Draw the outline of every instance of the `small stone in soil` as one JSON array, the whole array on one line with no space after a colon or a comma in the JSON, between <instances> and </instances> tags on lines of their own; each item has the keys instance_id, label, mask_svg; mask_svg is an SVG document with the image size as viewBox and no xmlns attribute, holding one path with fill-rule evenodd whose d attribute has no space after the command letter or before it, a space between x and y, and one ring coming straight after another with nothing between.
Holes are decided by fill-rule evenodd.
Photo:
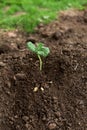
<instances>
[{"instance_id":1,"label":"small stone in soil","mask_svg":"<svg viewBox=\"0 0 87 130\"><path fill-rule=\"evenodd\" d=\"M4 67L5 65L5 63L1 62L0 63L0 67Z\"/></svg>"},{"instance_id":2,"label":"small stone in soil","mask_svg":"<svg viewBox=\"0 0 87 130\"><path fill-rule=\"evenodd\" d=\"M37 92L38 91L38 87L34 87L34 90L32 91Z\"/></svg>"},{"instance_id":3,"label":"small stone in soil","mask_svg":"<svg viewBox=\"0 0 87 130\"><path fill-rule=\"evenodd\" d=\"M44 91L44 89L45 88L41 87L41 91Z\"/></svg>"},{"instance_id":4,"label":"small stone in soil","mask_svg":"<svg viewBox=\"0 0 87 130\"><path fill-rule=\"evenodd\" d=\"M49 123L48 128L50 129L48 130L53 130L57 127L56 123L52 122L54 123Z\"/></svg>"}]
</instances>

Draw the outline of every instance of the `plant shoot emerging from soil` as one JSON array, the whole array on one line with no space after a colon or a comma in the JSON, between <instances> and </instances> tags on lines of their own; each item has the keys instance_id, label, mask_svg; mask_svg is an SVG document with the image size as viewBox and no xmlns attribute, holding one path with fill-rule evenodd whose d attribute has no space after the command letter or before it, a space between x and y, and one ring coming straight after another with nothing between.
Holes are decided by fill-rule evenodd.
<instances>
[{"instance_id":1,"label":"plant shoot emerging from soil","mask_svg":"<svg viewBox=\"0 0 87 130\"><path fill-rule=\"evenodd\" d=\"M47 46L46 48L43 43L37 43L36 46L31 42L28 42L27 45L28 49L35 53L36 53L37 56L39 60L40 66L40 71L42 71L42 66L43 62L41 56L45 57L48 56L49 52L50 54L50 50Z\"/></svg>"}]
</instances>

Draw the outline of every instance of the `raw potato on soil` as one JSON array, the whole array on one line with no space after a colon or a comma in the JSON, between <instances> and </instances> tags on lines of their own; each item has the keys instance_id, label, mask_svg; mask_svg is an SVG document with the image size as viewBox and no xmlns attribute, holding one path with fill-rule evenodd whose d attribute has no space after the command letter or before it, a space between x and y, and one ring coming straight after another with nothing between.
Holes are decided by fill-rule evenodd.
<instances>
[{"instance_id":1,"label":"raw potato on soil","mask_svg":"<svg viewBox=\"0 0 87 130\"><path fill-rule=\"evenodd\" d=\"M3 30L0 31L0 130L87 130L87 10L83 11L79 11L71 10L72 11L61 12L59 19L47 25L39 25L36 30L34 34L27 34L17 30L8 32ZM43 68L41 72L39 70L39 62L37 56L33 54L27 49L26 44L29 40L30 41L36 44L36 42L43 42L46 46L50 48L51 52L49 56L43 59ZM35 92L33 91L36 86L39 89ZM41 90L42 87L44 91Z\"/></svg>"}]
</instances>

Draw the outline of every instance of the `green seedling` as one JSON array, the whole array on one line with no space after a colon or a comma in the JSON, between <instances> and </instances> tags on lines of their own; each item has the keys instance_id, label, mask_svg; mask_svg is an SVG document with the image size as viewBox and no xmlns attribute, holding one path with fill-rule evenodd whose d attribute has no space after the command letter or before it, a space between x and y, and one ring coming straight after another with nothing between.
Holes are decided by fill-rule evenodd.
<instances>
[{"instance_id":1,"label":"green seedling","mask_svg":"<svg viewBox=\"0 0 87 130\"><path fill-rule=\"evenodd\" d=\"M31 42L28 42L27 45L28 49L35 53L37 56L39 60L40 66L40 72L42 70L42 66L43 62L41 57L43 56L44 57L48 56L48 55L50 52L49 48L44 46L44 44L42 43L37 43L36 45Z\"/></svg>"}]
</instances>

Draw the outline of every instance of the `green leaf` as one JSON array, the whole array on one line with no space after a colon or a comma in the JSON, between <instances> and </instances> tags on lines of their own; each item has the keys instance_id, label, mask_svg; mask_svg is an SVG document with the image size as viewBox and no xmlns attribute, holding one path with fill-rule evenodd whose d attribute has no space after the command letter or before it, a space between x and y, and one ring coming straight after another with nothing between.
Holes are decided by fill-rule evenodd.
<instances>
[{"instance_id":1,"label":"green leaf","mask_svg":"<svg viewBox=\"0 0 87 130\"><path fill-rule=\"evenodd\" d=\"M39 55L46 57L50 52L49 48L48 47L44 47L44 44L40 43L38 43L36 49L36 53Z\"/></svg>"},{"instance_id":2,"label":"green leaf","mask_svg":"<svg viewBox=\"0 0 87 130\"><path fill-rule=\"evenodd\" d=\"M46 57L50 52L49 48L47 47L43 47L42 49L44 53L44 55L42 56Z\"/></svg>"},{"instance_id":3,"label":"green leaf","mask_svg":"<svg viewBox=\"0 0 87 130\"><path fill-rule=\"evenodd\" d=\"M36 47L32 42L28 42L27 45L28 49L37 54L37 55L39 59L40 66L40 70L42 70L42 65L43 63L41 57L42 56L46 57L50 52L49 48L44 46L44 45L45 44L41 43L36 44Z\"/></svg>"},{"instance_id":4,"label":"green leaf","mask_svg":"<svg viewBox=\"0 0 87 130\"><path fill-rule=\"evenodd\" d=\"M28 42L27 45L29 50L30 50L38 55L46 57L50 52L49 48L48 47L44 47L44 44L42 43L38 43L36 47L32 42Z\"/></svg>"},{"instance_id":5,"label":"green leaf","mask_svg":"<svg viewBox=\"0 0 87 130\"><path fill-rule=\"evenodd\" d=\"M32 42L28 42L27 45L28 49L32 51L33 52L35 52L36 48L34 44Z\"/></svg>"},{"instance_id":6,"label":"green leaf","mask_svg":"<svg viewBox=\"0 0 87 130\"><path fill-rule=\"evenodd\" d=\"M44 56L44 52L42 51L38 51L37 54L41 56Z\"/></svg>"},{"instance_id":7,"label":"green leaf","mask_svg":"<svg viewBox=\"0 0 87 130\"><path fill-rule=\"evenodd\" d=\"M40 51L44 45L42 44L44 43L38 43L36 49L36 51Z\"/></svg>"}]
</instances>

